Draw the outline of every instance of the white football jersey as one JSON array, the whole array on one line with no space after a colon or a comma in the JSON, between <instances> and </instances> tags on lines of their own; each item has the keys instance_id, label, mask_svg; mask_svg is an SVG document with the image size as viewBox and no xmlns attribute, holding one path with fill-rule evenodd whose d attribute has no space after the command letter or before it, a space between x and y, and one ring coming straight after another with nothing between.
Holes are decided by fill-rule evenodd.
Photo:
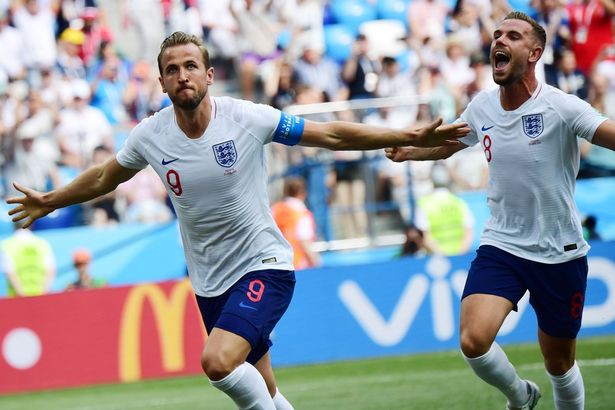
<instances>
[{"instance_id":1,"label":"white football jersey","mask_svg":"<svg viewBox=\"0 0 615 410\"><path fill-rule=\"evenodd\" d=\"M267 190L268 181L264 145L272 141L275 132L277 142L288 130L288 125L297 119L268 106L225 97L211 99L212 113L210 122L204 134L198 139L189 139L177 125L173 108L167 107L141 123L133 129L124 146L117 154L117 160L124 167L138 169L151 165L163 181L177 213L188 270L195 293L200 296L208 297L220 295L245 274L251 271L270 269L294 270L292 249L279 230L272 217Z\"/></svg>"},{"instance_id":2,"label":"white football jersey","mask_svg":"<svg viewBox=\"0 0 615 410\"><path fill-rule=\"evenodd\" d=\"M499 89L483 92L476 96L463 113L460 120L468 123L471 129L470 134L460 140L467 145L481 144L489 167L489 183L487 191L487 200L491 213L481 237L481 243L495 246L521 258L546 263L561 263L587 254L589 246L583 238L580 218L574 199L575 182L580 160L577 137L591 141L598 126L606 119L584 101L546 84L539 84L532 97L516 110L506 112L500 104Z\"/></svg>"}]
</instances>

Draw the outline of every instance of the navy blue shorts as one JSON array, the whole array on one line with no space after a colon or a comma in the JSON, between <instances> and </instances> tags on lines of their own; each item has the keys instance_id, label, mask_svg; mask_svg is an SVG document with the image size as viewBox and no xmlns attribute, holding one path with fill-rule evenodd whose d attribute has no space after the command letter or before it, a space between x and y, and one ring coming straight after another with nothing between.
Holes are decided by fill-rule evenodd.
<instances>
[{"instance_id":1,"label":"navy blue shorts","mask_svg":"<svg viewBox=\"0 0 615 410\"><path fill-rule=\"evenodd\" d=\"M503 297L513 302L513 309L517 311L517 304L526 291L530 291L530 303L535 310L539 328L551 337L575 338L580 330L586 289L588 269L587 257L581 257L567 262L556 264L548 264L527 260L513 255L493 246L481 245L477 251L477 255L471 265L462 298L472 294L489 294Z\"/></svg>"},{"instance_id":2,"label":"navy blue shorts","mask_svg":"<svg viewBox=\"0 0 615 410\"><path fill-rule=\"evenodd\" d=\"M253 348L245 361L254 364L266 354L272 344L269 337L275 326L287 309L292 298L295 284L295 271L276 270L272 269L250 272L244 276L223 294L218 296L209 298L196 295L197 302L208 334L216 327L236 334L247 340Z\"/></svg>"}]
</instances>

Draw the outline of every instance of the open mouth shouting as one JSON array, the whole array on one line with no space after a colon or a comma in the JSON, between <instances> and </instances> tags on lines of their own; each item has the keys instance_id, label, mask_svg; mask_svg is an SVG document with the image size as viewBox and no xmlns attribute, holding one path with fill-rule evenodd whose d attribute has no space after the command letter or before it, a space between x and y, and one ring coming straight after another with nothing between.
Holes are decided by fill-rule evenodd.
<instances>
[{"instance_id":1,"label":"open mouth shouting","mask_svg":"<svg viewBox=\"0 0 615 410\"><path fill-rule=\"evenodd\" d=\"M504 72L508 66L510 62L511 58L509 54L501 50L498 50L493 53L493 60L494 72L499 73Z\"/></svg>"}]
</instances>

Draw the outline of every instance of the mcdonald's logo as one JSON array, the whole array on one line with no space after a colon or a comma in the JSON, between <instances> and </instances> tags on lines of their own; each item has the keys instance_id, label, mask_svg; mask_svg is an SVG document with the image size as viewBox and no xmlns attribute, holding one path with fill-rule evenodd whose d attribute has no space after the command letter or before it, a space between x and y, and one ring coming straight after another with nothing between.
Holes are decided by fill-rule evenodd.
<instances>
[{"instance_id":1,"label":"mcdonald's logo","mask_svg":"<svg viewBox=\"0 0 615 410\"><path fill-rule=\"evenodd\" d=\"M161 352L163 369L170 372L179 371L185 368L184 341L185 313L187 304L193 301L191 284L187 279L178 282L174 285L168 298L159 285L150 284L135 286L130 291L125 302L120 321L119 344L119 379L123 382L141 380L141 361L140 342L143 325L142 320L143 308L148 301L153 312ZM204 339L207 336L203 328Z\"/></svg>"}]
</instances>

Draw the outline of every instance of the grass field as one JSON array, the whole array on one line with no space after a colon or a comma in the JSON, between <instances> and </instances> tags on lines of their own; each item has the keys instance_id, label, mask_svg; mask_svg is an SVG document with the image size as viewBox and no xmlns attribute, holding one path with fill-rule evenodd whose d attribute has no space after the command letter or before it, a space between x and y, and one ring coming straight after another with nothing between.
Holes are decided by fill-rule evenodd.
<instances>
[{"instance_id":1,"label":"grass field","mask_svg":"<svg viewBox=\"0 0 615 410\"><path fill-rule=\"evenodd\" d=\"M346 410L445 409L481 410L504 409L506 401L498 392L475 377L457 352L438 353L276 369L280 389L298 410ZM208 384L203 377L186 377L118 385L110 385L7 396L0 396L0 410L110 410L163 409L173 410L204 409L227 410L235 409L231 401ZM580 339L578 347L578 355L586 386L586 410L615 410L615 336L598 338ZM538 383L543 393L539 409L554 409L550 384L544 371L537 345L504 346L522 378L530 378Z\"/></svg>"}]
</instances>

